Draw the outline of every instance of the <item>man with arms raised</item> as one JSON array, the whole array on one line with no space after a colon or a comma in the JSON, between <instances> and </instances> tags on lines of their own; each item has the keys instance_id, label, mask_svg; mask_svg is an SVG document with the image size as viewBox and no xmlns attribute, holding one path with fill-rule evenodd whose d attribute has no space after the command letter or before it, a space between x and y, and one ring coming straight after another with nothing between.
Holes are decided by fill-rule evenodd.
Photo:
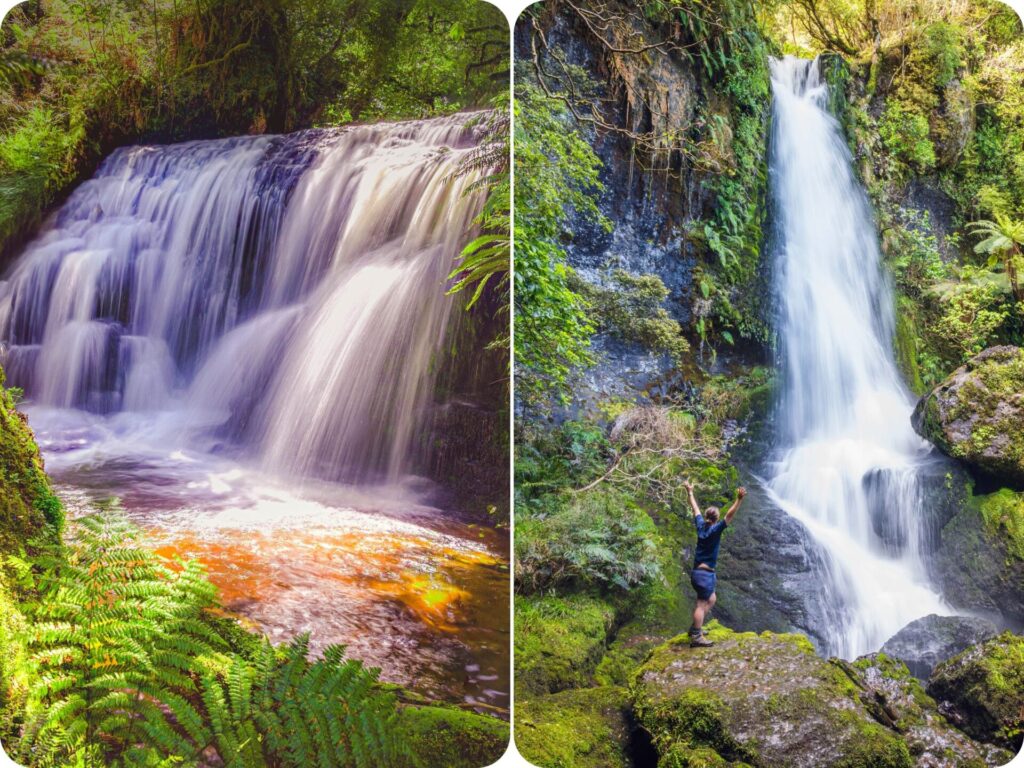
<instances>
[{"instance_id":1,"label":"man with arms raised","mask_svg":"<svg viewBox=\"0 0 1024 768\"><path fill-rule=\"evenodd\" d=\"M691 583L697 595L697 601L693 616L693 624L689 631L691 647L707 647L714 644L703 635L702 626L706 615L716 603L716 568L721 536L726 527L730 524L746 493L745 487L737 488L735 499L722 520L719 519L720 510L715 506L708 507L702 515L694 493L694 484L688 480L683 484L686 489L697 532L697 541L691 578Z\"/></svg>"}]
</instances>

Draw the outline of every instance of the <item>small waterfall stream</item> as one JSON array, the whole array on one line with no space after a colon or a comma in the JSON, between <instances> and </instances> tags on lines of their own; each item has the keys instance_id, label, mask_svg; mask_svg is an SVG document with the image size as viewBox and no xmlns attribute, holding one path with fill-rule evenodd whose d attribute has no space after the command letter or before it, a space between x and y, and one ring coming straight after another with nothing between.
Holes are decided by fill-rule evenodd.
<instances>
[{"instance_id":1,"label":"small waterfall stream","mask_svg":"<svg viewBox=\"0 0 1024 768\"><path fill-rule=\"evenodd\" d=\"M776 419L781 456L770 472L768 490L776 504L804 525L828 556L826 583L822 585L823 614L829 617L824 651L849 659L874 650L908 622L931 613L950 613L941 598L929 584L922 556L924 507L918 469L928 460L930 446L913 432L910 420L913 402L900 377L892 354L893 299L881 265L871 207L852 171L852 162L840 125L827 111L828 92L816 62L787 57L770 63L774 101L770 170L776 214L777 249L775 293L779 307L782 389Z\"/></svg>"},{"instance_id":2,"label":"small waterfall stream","mask_svg":"<svg viewBox=\"0 0 1024 768\"><path fill-rule=\"evenodd\" d=\"M11 386L20 386L49 469L71 506L114 495L169 553L203 558L229 607L250 616L278 640L311 630L314 648L338 641L393 679L435 694L501 707L507 705L506 578L501 569L508 546L438 508L430 483L417 475L428 449L435 386L460 309L445 293L446 279L486 192L471 186L480 173L455 173L480 140L470 114L429 120L119 149L59 209L0 284L0 358Z\"/></svg>"}]
</instances>

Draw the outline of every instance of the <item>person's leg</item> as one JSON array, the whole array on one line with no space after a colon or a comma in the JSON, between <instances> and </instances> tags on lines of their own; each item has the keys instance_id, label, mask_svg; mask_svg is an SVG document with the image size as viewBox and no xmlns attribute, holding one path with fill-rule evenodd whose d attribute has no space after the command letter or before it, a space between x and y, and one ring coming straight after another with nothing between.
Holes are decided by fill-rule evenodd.
<instances>
[{"instance_id":1,"label":"person's leg","mask_svg":"<svg viewBox=\"0 0 1024 768\"><path fill-rule=\"evenodd\" d=\"M708 601L707 601L705 609L702 616L702 621L709 620L711 612L716 602L717 598L717 593L712 593Z\"/></svg>"},{"instance_id":2,"label":"person's leg","mask_svg":"<svg viewBox=\"0 0 1024 768\"><path fill-rule=\"evenodd\" d=\"M708 601L702 599L698 599L693 614L693 624L690 633L695 634L699 633L703 624L705 614L708 609Z\"/></svg>"}]
</instances>

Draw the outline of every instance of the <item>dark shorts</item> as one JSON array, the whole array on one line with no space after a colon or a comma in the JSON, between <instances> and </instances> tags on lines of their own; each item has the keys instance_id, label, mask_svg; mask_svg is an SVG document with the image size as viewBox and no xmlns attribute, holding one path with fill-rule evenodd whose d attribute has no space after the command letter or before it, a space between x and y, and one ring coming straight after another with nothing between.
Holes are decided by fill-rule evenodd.
<instances>
[{"instance_id":1,"label":"dark shorts","mask_svg":"<svg viewBox=\"0 0 1024 768\"><path fill-rule=\"evenodd\" d=\"M696 592L698 599L703 600L709 600L715 592L717 576L714 572L702 569L693 569L691 573L691 584Z\"/></svg>"}]
</instances>

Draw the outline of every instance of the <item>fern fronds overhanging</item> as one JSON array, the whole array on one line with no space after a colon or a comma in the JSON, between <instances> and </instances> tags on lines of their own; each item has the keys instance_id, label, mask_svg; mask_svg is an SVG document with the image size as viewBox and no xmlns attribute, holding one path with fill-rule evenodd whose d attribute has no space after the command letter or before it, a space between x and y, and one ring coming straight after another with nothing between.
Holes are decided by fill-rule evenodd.
<instances>
[{"instance_id":1,"label":"fern fronds overhanging","mask_svg":"<svg viewBox=\"0 0 1024 768\"><path fill-rule=\"evenodd\" d=\"M28 766L105 766L222 765L228 768L294 767L353 768L394 765L409 758L399 734L396 699L378 686L377 671L345 658L342 646L329 647L319 661L308 661L308 637L302 637L285 647L275 647L266 639L247 655L234 651L212 622L208 609L217 607L216 590L197 561L168 564L142 545L138 531L117 510L77 519L71 528L71 544L55 547L22 564L22 574L30 574L36 599L24 606L29 689L16 757Z\"/></svg>"}]
</instances>

